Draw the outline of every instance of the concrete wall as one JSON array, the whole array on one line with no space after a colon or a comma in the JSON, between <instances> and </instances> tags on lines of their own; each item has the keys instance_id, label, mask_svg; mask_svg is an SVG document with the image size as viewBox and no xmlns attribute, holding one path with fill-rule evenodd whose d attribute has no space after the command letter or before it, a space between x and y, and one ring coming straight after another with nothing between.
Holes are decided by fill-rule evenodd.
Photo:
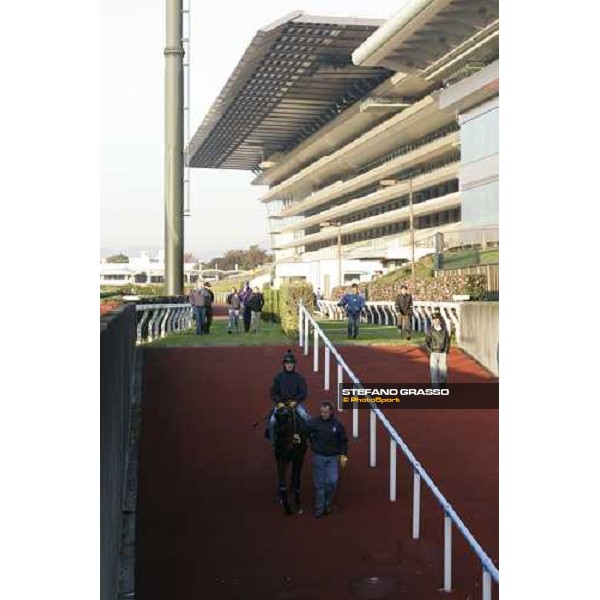
<instances>
[{"instance_id":1,"label":"concrete wall","mask_svg":"<svg viewBox=\"0 0 600 600\"><path fill-rule=\"evenodd\" d=\"M116 600L119 592L119 555L124 487L125 482L130 410L132 399L134 395L133 381L136 333L136 318L135 305L131 304L123 307L101 320L100 327L100 490L101 497L100 520L100 568L100 600Z\"/></svg>"},{"instance_id":2,"label":"concrete wall","mask_svg":"<svg viewBox=\"0 0 600 600\"><path fill-rule=\"evenodd\" d=\"M460 333L458 344L461 348L492 372L497 377L499 373L498 360L499 328L499 302L466 302L460 304Z\"/></svg>"}]
</instances>

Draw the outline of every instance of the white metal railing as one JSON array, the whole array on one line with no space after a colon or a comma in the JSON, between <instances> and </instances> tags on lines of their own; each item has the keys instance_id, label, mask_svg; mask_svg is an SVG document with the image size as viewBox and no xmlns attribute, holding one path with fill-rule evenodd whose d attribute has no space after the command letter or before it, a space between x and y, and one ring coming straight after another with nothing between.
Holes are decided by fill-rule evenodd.
<instances>
[{"instance_id":1,"label":"white metal railing","mask_svg":"<svg viewBox=\"0 0 600 600\"><path fill-rule=\"evenodd\" d=\"M454 525L463 536L480 561L482 568L482 600L492 600L492 580L499 584L499 572L497 568L467 528L457 513L446 499L390 422L375 404L371 404L369 414L369 465L376 468L377 419L381 422L390 439L390 501L396 501L396 456L399 447L413 468L413 502L412 533L413 539L419 539L420 531L420 496L421 480L427 485L444 512L444 576L443 591L451 592L452 578L452 526ZM324 390L330 390L330 361L333 354L337 369L337 403L340 411L344 409L340 403L339 384L343 383L345 373L349 381L360 387L363 385L349 367L341 355L325 334L308 310L301 303L299 307L299 345L303 350L304 355L308 356L312 326L313 344L313 372L319 372L319 337L324 347ZM357 440L359 428L359 409L355 403L352 407L352 435Z\"/></svg>"},{"instance_id":2,"label":"white metal railing","mask_svg":"<svg viewBox=\"0 0 600 600\"><path fill-rule=\"evenodd\" d=\"M141 304L136 306L137 317L137 343L151 342L157 339L165 337L171 333L188 329L191 325L193 311L191 305L187 303L180 303L176 304Z\"/></svg>"},{"instance_id":3,"label":"white metal railing","mask_svg":"<svg viewBox=\"0 0 600 600\"><path fill-rule=\"evenodd\" d=\"M442 315L450 332L455 329L457 339L460 339L460 304L456 302L435 302L413 301L413 331L424 331L430 326L433 313L438 312ZM395 325L397 321L397 310L393 301L368 301L360 317L365 323L376 323L386 325ZM346 318L346 314L344 308L338 306L336 301L328 300L318 300L317 305L319 312L328 319L337 320L342 320Z\"/></svg>"}]
</instances>

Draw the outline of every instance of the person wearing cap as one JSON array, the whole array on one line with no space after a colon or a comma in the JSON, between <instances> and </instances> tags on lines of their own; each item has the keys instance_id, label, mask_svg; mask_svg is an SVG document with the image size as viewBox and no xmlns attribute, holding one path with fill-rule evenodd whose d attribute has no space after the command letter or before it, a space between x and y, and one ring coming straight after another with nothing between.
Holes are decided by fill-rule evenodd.
<instances>
[{"instance_id":1,"label":"person wearing cap","mask_svg":"<svg viewBox=\"0 0 600 600\"><path fill-rule=\"evenodd\" d=\"M346 309L348 321L348 338L356 339L359 331L360 316L362 311L365 306L365 300L359 293L359 289L357 284L353 283L349 292L344 295L337 305Z\"/></svg>"},{"instance_id":2,"label":"person wearing cap","mask_svg":"<svg viewBox=\"0 0 600 600\"><path fill-rule=\"evenodd\" d=\"M283 358L283 369L274 377L270 392L272 401L274 406L269 418L266 434L273 444L274 439L275 409L284 406L285 402L290 402L291 408L295 409L297 414L306 422L311 418L303 403L307 396L307 385L304 377L296 371L296 359L292 351L288 349Z\"/></svg>"},{"instance_id":3,"label":"person wearing cap","mask_svg":"<svg viewBox=\"0 0 600 600\"><path fill-rule=\"evenodd\" d=\"M413 305L412 295L408 293L408 289L406 284L402 284L399 293L396 298L395 305L398 315L398 328L401 338L405 329L407 333L407 340L411 340L412 327Z\"/></svg>"},{"instance_id":4,"label":"person wearing cap","mask_svg":"<svg viewBox=\"0 0 600 600\"><path fill-rule=\"evenodd\" d=\"M334 407L330 401L326 400L321 403L320 410L320 416L310 420L307 425L308 438L313 452L312 471L315 490L315 516L319 518L330 513L339 477L339 468L345 469L348 461L348 440L343 424L334 417Z\"/></svg>"},{"instance_id":5,"label":"person wearing cap","mask_svg":"<svg viewBox=\"0 0 600 600\"><path fill-rule=\"evenodd\" d=\"M439 388L445 386L447 378L447 358L450 348L450 335L439 313L435 313L432 318L432 325L426 335L426 346L429 353L429 357L431 381L433 388Z\"/></svg>"}]
</instances>

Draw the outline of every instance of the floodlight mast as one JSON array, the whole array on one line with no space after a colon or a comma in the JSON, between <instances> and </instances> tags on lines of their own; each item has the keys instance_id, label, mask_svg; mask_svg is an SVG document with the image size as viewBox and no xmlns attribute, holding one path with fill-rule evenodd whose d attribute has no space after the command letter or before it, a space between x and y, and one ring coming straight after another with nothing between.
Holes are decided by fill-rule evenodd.
<instances>
[{"instance_id":1,"label":"floodlight mast","mask_svg":"<svg viewBox=\"0 0 600 600\"><path fill-rule=\"evenodd\" d=\"M166 294L171 295L179 295L183 293L183 246L184 242L183 195L184 168L183 159L183 57L185 53L182 44L182 0L166 0L166 46L164 51L165 57L165 230L165 274Z\"/></svg>"}]
</instances>

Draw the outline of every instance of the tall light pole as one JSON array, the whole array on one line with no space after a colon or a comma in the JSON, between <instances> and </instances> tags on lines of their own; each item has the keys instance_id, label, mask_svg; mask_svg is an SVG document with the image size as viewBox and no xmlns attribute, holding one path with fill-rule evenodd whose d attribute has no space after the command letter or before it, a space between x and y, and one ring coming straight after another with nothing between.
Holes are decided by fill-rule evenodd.
<instances>
[{"instance_id":1,"label":"tall light pole","mask_svg":"<svg viewBox=\"0 0 600 600\"><path fill-rule=\"evenodd\" d=\"M338 259L338 278L340 288L343 284L342 277L342 252L341 229L341 222L337 221L338 235L337 239Z\"/></svg>"},{"instance_id":2,"label":"tall light pole","mask_svg":"<svg viewBox=\"0 0 600 600\"><path fill-rule=\"evenodd\" d=\"M409 189L409 222L410 234L411 254L411 258L412 262L411 265L412 293L414 293L415 285L415 241L414 222L413 199L413 180L412 174L408 177Z\"/></svg>"},{"instance_id":3,"label":"tall light pole","mask_svg":"<svg viewBox=\"0 0 600 600\"><path fill-rule=\"evenodd\" d=\"M164 51L165 59L165 212L165 275L166 291L168 295L178 295L183 293L183 247L184 243L183 196L184 167L183 158L183 63L184 50L182 43L182 0L166 0L166 46Z\"/></svg>"}]
</instances>

